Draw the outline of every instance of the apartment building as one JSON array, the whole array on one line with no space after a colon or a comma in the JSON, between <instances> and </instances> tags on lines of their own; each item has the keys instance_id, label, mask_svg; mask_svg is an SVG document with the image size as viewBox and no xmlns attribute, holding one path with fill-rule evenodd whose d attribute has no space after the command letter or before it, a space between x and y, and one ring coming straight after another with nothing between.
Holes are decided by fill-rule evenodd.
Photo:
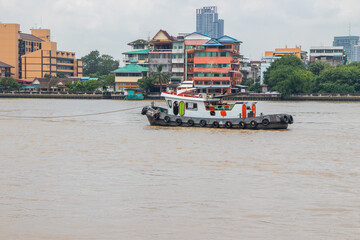
<instances>
[{"instance_id":1,"label":"apartment building","mask_svg":"<svg viewBox=\"0 0 360 240\"><path fill-rule=\"evenodd\" d=\"M149 59L148 58L149 52L148 45L148 41L141 39L137 40L127 44L131 47L131 51L125 52L123 53L124 57L123 61L126 65L130 64L135 61L141 66L144 67L148 67L148 63Z\"/></svg>"},{"instance_id":2,"label":"apartment building","mask_svg":"<svg viewBox=\"0 0 360 240\"><path fill-rule=\"evenodd\" d=\"M307 53L306 51L302 51L301 46L297 46L293 48L288 48L286 45L285 48L277 48L273 51L265 51L265 58L281 58L282 56L289 55L295 55L305 63L306 63L307 59Z\"/></svg>"},{"instance_id":3,"label":"apartment building","mask_svg":"<svg viewBox=\"0 0 360 240\"><path fill-rule=\"evenodd\" d=\"M186 60L186 76L187 80L193 81L199 93L218 94L231 93L232 91L236 91L236 86L240 86L242 79L242 75L240 71L240 47L241 41L225 35L219 38L211 38L203 34L195 32L186 36L185 38Z\"/></svg>"},{"instance_id":4,"label":"apartment building","mask_svg":"<svg viewBox=\"0 0 360 240\"><path fill-rule=\"evenodd\" d=\"M51 41L50 30L48 29L31 29L31 34L23 33L20 30L20 24L8 24L0 23L0 61L1 61L14 67L11 71L12 76L17 79L22 78L27 79L41 78L48 74L55 75L62 73L66 76L72 77L75 76L82 76L82 61L76 58L74 52L60 51L57 48L57 43Z\"/></svg>"},{"instance_id":5,"label":"apartment building","mask_svg":"<svg viewBox=\"0 0 360 240\"><path fill-rule=\"evenodd\" d=\"M337 47L329 46L324 46L320 47L311 47L310 50L310 64L316 61L321 61L329 64L333 66L344 64L346 63L346 59L345 50L343 46L335 46Z\"/></svg>"}]
</instances>

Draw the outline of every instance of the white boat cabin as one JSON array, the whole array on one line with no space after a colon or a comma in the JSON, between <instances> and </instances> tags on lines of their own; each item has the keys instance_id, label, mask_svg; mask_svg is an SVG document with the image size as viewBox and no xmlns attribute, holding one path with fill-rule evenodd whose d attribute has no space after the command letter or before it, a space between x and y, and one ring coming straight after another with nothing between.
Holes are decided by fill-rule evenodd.
<instances>
[{"instance_id":1,"label":"white boat cabin","mask_svg":"<svg viewBox=\"0 0 360 240\"><path fill-rule=\"evenodd\" d=\"M163 92L161 96L165 97L169 115L189 117L200 118L222 118L226 119L237 118L256 117L256 102L238 102L231 104L223 103L221 97L217 97L211 98L205 95L201 95L195 96L191 95Z\"/></svg>"}]
</instances>

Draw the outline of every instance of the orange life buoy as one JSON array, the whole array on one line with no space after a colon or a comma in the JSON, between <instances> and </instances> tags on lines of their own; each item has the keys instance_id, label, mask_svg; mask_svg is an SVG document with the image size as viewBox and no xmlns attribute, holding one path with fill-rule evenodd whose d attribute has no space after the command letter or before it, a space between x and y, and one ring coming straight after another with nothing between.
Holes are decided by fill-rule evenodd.
<instances>
[{"instance_id":1,"label":"orange life buoy","mask_svg":"<svg viewBox=\"0 0 360 240\"><path fill-rule=\"evenodd\" d=\"M252 107L253 117L257 116L256 115L256 105L254 104L252 104Z\"/></svg>"},{"instance_id":2,"label":"orange life buoy","mask_svg":"<svg viewBox=\"0 0 360 240\"><path fill-rule=\"evenodd\" d=\"M246 118L247 114L246 115L247 111L247 108L245 104L243 104L242 109L242 118Z\"/></svg>"}]
</instances>

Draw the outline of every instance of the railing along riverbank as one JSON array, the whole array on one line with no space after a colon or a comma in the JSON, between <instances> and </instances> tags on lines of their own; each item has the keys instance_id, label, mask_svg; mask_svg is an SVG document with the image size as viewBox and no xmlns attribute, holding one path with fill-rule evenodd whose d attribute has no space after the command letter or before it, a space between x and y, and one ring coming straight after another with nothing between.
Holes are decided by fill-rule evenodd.
<instances>
[{"instance_id":1,"label":"railing along riverbank","mask_svg":"<svg viewBox=\"0 0 360 240\"><path fill-rule=\"evenodd\" d=\"M292 95L287 97L283 97L282 100L289 101L360 101L360 94L295 94L297 95Z\"/></svg>"}]
</instances>

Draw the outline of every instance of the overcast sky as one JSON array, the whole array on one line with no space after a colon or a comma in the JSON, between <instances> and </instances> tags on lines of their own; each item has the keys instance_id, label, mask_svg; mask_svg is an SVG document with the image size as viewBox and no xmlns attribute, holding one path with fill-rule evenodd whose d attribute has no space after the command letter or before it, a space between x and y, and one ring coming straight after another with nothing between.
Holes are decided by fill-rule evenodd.
<instances>
[{"instance_id":1,"label":"overcast sky","mask_svg":"<svg viewBox=\"0 0 360 240\"><path fill-rule=\"evenodd\" d=\"M220 0L99 0L0 0L0 23L20 23L22 32L30 33L30 29L38 27L51 29L52 40L57 42L59 50L76 52L78 59L96 49L105 54L109 54L116 59L122 60L122 52L130 50L127 43L140 38L145 39L153 37L159 29L167 30L169 34L176 36L180 32L186 32L190 33L196 31L196 9L205 6L218 6L219 17L225 20L225 33L242 41L241 53L252 60L260 60L266 50L273 50L279 47L301 45L303 50L308 51L311 46L319 46L332 45L334 35L349 35L349 27L351 23L351 35L360 35L360 0Z\"/></svg>"}]
</instances>

